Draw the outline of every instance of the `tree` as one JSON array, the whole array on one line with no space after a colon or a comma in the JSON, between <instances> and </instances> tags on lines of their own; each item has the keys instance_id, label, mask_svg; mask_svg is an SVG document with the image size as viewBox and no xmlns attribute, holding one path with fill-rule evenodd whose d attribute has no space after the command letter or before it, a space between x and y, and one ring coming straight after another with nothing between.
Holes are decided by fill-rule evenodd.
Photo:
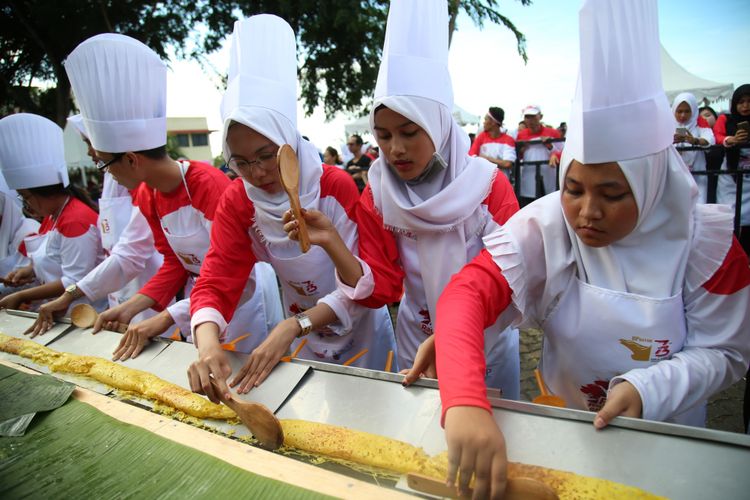
<instances>
[{"instance_id":1,"label":"tree","mask_svg":"<svg viewBox=\"0 0 750 500\"><path fill-rule=\"evenodd\" d=\"M64 58L82 41L98 33L119 32L141 40L166 59L170 48L181 58L191 57L201 59L221 46L239 12L246 16L263 12L275 14L287 20L295 31L298 42L299 74L305 111L309 114L321 103L330 118L339 111L360 112L366 107L377 77L388 7L387 0L170 0L161 1L133 0L126 2L115 0L10 0L0 7L0 112L3 116L18 109L46 116L63 126L72 106L70 87L63 65ZM479 26L485 21L504 25L516 35L519 55L526 60L524 35L498 10L498 0L448 0L452 33L456 28L456 18L462 10ZM531 0L516 0L528 6ZM45 83L42 88L35 86L39 82Z\"/></svg>"}]
</instances>

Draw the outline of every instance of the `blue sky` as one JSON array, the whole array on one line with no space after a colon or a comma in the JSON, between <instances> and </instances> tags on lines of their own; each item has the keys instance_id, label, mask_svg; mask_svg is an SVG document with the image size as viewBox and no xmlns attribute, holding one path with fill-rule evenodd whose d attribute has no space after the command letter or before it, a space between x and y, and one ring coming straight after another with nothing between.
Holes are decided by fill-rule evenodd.
<instances>
[{"instance_id":1,"label":"blue sky","mask_svg":"<svg viewBox=\"0 0 750 500\"><path fill-rule=\"evenodd\" d=\"M522 107L533 102L542 107L546 121L553 124L566 121L577 75L578 53L578 16L579 0L537 0L528 8L513 0L500 1L502 11L527 37L528 64L524 65L515 48L515 39L509 30L488 23L480 30L465 16L458 19L458 30L454 35L449 58L456 103L472 113L483 114L489 106L497 105L505 108L508 125L519 121ZM738 85L750 81L750 0L659 0L660 36L665 49L687 70L703 78ZM212 129L221 129L218 108L221 95L196 62L173 62L168 81L169 86L168 113L172 116L206 116ZM339 148L345 141L343 125L353 117L342 115L325 124L322 112L318 111L311 117L305 118L300 110L299 128L321 149L331 144ZM228 53L224 49L208 58L220 72L226 68ZM211 134L213 154L219 154L220 134Z\"/></svg>"}]
</instances>

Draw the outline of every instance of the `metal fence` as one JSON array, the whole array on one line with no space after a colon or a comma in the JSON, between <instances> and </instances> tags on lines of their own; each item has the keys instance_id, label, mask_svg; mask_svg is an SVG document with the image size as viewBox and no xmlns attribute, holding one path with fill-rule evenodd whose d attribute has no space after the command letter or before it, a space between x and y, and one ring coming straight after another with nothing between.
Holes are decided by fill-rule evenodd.
<instances>
[{"instance_id":1,"label":"metal fence","mask_svg":"<svg viewBox=\"0 0 750 500\"><path fill-rule=\"evenodd\" d=\"M521 166L535 166L535 181L536 188L535 199L548 194L543 192L542 168L550 168L548 161L544 160L536 161L523 161L521 151L523 146L541 144L542 140L520 141L516 143L517 158L511 172L510 179L517 198L520 198ZM739 236L741 219L743 184L745 175L750 177L750 172L742 170L724 170L719 168L714 170L691 171L692 175L713 177L717 179L723 175L733 176L736 186L735 205L734 228L735 235ZM677 151L701 151L706 153L712 150L719 150L724 151L724 147L720 145L705 147L696 146L684 147L677 147ZM559 190L559 165L556 169L556 186ZM565 139L551 139L547 142L565 142Z\"/></svg>"}]
</instances>

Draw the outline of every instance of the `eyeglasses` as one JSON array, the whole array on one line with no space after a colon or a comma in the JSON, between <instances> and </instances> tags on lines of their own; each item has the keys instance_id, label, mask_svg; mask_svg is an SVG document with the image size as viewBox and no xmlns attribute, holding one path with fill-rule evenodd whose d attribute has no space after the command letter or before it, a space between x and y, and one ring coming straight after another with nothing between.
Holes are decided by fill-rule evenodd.
<instances>
[{"instance_id":1,"label":"eyeglasses","mask_svg":"<svg viewBox=\"0 0 750 500\"><path fill-rule=\"evenodd\" d=\"M243 158L230 158L228 164L231 169L238 173L250 173L252 168L254 166L259 168L262 172L266 173L276 168L276 161L277 151L272 152L262 153L257 159L248 161Z\"/></svg>"},{"instance_id":2,"label":"eyeglasses","mask_svg":"<svg viewBox=\"0 0 750 500\"><path fill-rule=\"evenodd\" d=\"M113 158L106 162L99 160L96 163L96 168L101 172L106 172L109 167L113 164L121 159L124 155L124 153L118 153L113 156Z\"/></svg>"}]
</instances>

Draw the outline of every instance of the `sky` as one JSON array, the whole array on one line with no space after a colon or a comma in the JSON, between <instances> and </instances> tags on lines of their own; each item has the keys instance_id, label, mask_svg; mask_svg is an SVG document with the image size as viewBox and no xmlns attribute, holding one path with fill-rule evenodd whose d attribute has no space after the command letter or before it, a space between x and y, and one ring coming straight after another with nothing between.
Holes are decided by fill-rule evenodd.
<instances>
[{"instance_id":1,"label":"sky","mask_svg":"<svg viewBox=\"0 0 750 500\"><path fill-rule=\"evenodd\" d=\"M521 117L521 109L530 103L541 106L545 122L556 126L567 119L578 70L578 16L579 0L536 0L526 8L516 1L500 1L501 10L527 38L528 62L525 66L517 52L515 37L507 28L487 23L480 29L466 16L459 16L449 54L449 68L452 76L455 104L476 115L483 115L489 106L500 106L505 110L506 124L513 129ZM750 13L749 0L659 0L659 22L662 45L681 66L700 77L736 86L750 81L750 28L747 24ZM214 155L220 154L221 126L219 111L221 91L217 89L218 72L225 72L228 64L228 49L223 48L207 57L212 68L204 68L196 61L171 60L168 76L168 116L205 116L211 129L210 144ZM357 117L341 113L327 123L321 108L308 118L298 105L298 127L321 151L331 144L341 151L346 139L343 125Z\"/></svg>"}]
</instances>

